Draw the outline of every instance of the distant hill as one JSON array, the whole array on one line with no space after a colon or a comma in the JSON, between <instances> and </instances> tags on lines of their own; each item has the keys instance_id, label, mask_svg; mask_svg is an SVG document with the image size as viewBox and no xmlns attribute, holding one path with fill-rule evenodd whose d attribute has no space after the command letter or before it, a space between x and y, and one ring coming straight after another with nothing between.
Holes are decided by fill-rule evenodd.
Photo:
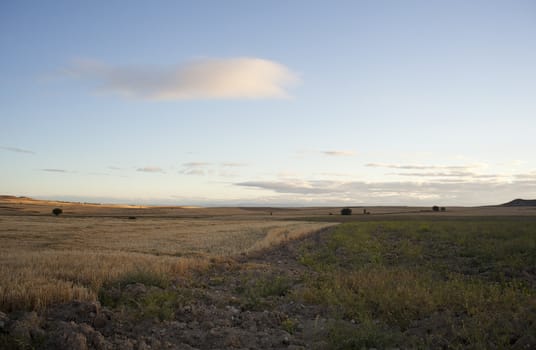
<instances>
[{"instance_id":1,"label":"distant hill","mask_svg":"<svg viewBox=\"0 0 536 350\"><path fill-rule=\"evenodd\" d=\"M508 207L527 206L536 206L536 199L530 200L519 199L515 199L511 201L503 204L500 206Z\"/></svg>"}]
</instances>

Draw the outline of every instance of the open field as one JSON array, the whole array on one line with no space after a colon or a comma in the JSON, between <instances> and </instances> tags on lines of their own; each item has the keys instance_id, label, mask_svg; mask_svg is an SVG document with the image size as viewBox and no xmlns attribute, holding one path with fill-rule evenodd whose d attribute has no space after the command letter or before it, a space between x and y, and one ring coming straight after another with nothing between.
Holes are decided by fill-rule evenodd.
<instances>
[{"instance_id":1,"label":"open field","mask_svg":"<svg viewBox=\"0 0 536 350\"><path fill-rule=\"evenodd\" d=\"M1 216L0 224L0 311L10 311L16 309L38 309L54 303L72 300L96 300L97 293L103 283L137 271L146 271L160 275L185 274L188 270L206 267L210 258L228 257L269 247L287 240L296 238L330 225L322 223L310 223L290 221L266 221L198 219L174 219L148 218L140 220L119 219L115 218L75 217Z\"/></svg>"},{"instance_id":2,"label":"open field","mask_svg":"<svg viewBox=\"0 0 536 350\"><path fill-rule=\"evenodd\" d=\"M348 216L336 215L341 208L201 208L113 206L44 202L15 198L3 199L0 211L0 348L86 349L137 348L204 349L229 348L357 349L368 348L504 348L527 349L536 347L536 219L534 208L450 208L444 213L433 213L427 208L389 207L367 208L373 214ZM64 213L57 218L50 213L55 206L64 208ZM34 310L38 313L20 313L16 310Z\"/></svg>"}]
</instances>

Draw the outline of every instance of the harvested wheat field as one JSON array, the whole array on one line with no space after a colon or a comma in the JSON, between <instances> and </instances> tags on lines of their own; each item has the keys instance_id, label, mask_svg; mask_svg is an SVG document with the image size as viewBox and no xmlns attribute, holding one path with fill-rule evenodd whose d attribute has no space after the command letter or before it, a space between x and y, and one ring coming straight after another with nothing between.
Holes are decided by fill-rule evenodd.
<instances>
[{"instance_id":1,"label":"harvested wheat field","mask_svg":"<svg viewBox=\"0 0 536 350\"><path fill-rule=\"evenodd\" d=\"M158 275L184 274L192 270L205 268L210 259L229 257L262 249L302 236L331 225L323 223L312 223L293 221L281 221L194 219L176 219L156 218L132 219L101 217L56 217L46 216L0 216L0 281L0 309L7 311L19 309L40 309L53 303L75 300L94 301L103 283L140 271Z\"/></svg>"}]
</instances>

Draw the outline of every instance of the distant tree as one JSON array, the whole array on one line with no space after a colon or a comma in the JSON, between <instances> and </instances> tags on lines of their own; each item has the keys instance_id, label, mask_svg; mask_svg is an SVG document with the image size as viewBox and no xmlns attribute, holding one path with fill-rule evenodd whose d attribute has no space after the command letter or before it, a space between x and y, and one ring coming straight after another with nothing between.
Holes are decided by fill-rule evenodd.
<instances>
[{"instance_id":1,"label":"distant tree","mask_svg":"<svg viewBox=\"0 0 536 350\"><path fill-rule=\"evenodd\" d=\"M433 206L432 209L434 212L437 212L441 209L437 206Z\"/></svg>"},{"instance_id":2,"label":"distant tree","mask_svg":"<svg viewBox=\"0 0 536 350\"><path fill-rule=\"evenodd\" d=\"M350 215L352 214L352 210L349 208L343 208L341 211L341 215Z\"/></svg>"},{"instance_id":3,"label":"distant tree","mask_svg":"<svg viewBox=\"0 0 536 350\"><path fill-rule=\"evenodd\" d=\"M440 211L445 212L446 210L446 208L445 207L441 207L440 210Z\"/></svg>"},{"instance_id":4,"label":"distant tree","mask_svg":"<svg viewBox=\"0 0 536 350\"><path fill-rule=\"evenodd\" d=\"M52 213L56 216L58 216L63 213L63 210L60 208L54 208L52 211Z\"/></svg>"}]
</instances>

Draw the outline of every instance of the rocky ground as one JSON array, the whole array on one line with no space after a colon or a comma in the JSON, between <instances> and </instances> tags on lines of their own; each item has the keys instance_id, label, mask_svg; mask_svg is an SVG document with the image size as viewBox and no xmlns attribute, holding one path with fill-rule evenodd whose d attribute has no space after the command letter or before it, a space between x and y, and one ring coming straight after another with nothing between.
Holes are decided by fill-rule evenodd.
<instances>
[{"instance_id":1,"label":"rocky ground","mask_svg":"<svg viewBox=\"0 0 536 350\"><path fill-rule=\"evenodd\" d=\"M300 245L306 240L313 240L321 244L323 237L330 233L327 229L301 240L290 242L278 248L250 255L216 261L209 270L193 274L185 278L178 278L165 287L138 282L116 286L110 286L102 291L99 302L74 302L49 308L44 313L26 312L0 313L1 347L10 348L65 349L79 350L90 349L241 349L322 349L328 346L326 342L329 320L321 307L299 303L291 295L300 289L303 278L312 272L298 262Z\"/></svg>"}]
</instances>

